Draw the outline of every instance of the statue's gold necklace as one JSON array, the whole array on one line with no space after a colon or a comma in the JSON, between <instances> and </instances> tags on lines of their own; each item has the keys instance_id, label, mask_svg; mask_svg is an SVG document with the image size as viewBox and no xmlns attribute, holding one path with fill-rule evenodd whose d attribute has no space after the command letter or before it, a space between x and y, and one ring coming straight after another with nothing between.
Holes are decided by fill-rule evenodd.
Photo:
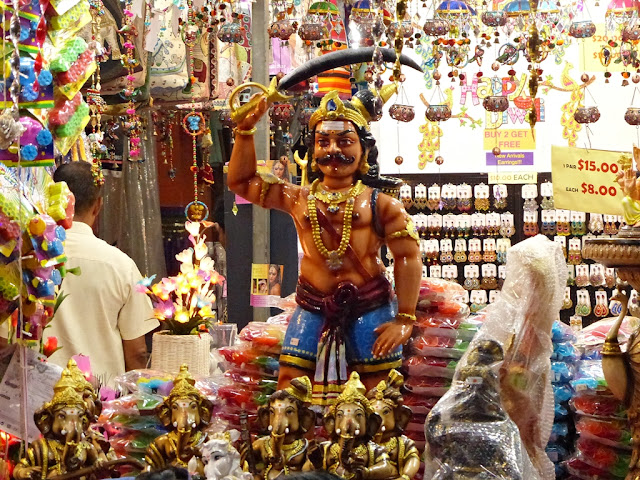
<instances>
[{"instance_id":1,"label":"statue's gold necklace","mask_svg":"<svg viewBox=\"0 0 640 480\"><path fill-rule=\"evenodd\" d=\"M292 443L281 447L282 452L285 454L285 461L283 467L283 472L285 476L289 475L288 461L296 456L306 448L307 444L306 439L298 439ZM269 457L273 456L272 438L269 438L265 443L265 448ZM268 480L268 476L272 468L272 464L269 464L266 468L264 474L265 480Z\"/></svg>"},{"instance_id":2,"label":"statue's gold necklace","mask_svg":"<svg viewBox=\"0 0 640 480\"><path fill-rule=\"evenodd\" d=\"M330 269L336 270L342 267L343 258L349 245L350 240L353 216L353 211L356 197L363 192L365 188L361 181L352 186L346 194L339 192L339 197L336 197L337 200L327 200L328 192L318 193L319 180L315 180L311 186L311 190L307 200L307 205L312 231L312 237L315 245L319 253L327 259L327 263ZM339 210L339 204L346 202L343 220L343 224L340 243L337 249L329 251L322 241L317 214L316 199L328 203L335 202Z\"/></svg>"},{"instance_id":3,"label":"statue's gold necklace","mask_svg":"<svg viewBox=\"0 0 640 480\"><path fill-rule=\"evenodd\" d=\"M348 200L351 196L356 197L366 189L363 183L359 180L348 192L329 192L320 187L315 193L315 198L328 205L327 210L330 213L334 214L339 212L340 208L340 204Z\"/></svg>"}]
</instances>

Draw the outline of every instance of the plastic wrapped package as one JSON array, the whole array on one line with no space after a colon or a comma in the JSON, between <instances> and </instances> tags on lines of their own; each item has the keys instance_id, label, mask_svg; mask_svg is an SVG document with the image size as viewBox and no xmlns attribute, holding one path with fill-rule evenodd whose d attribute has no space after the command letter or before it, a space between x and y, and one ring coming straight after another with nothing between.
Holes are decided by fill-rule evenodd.
<instances>
[{"instance_id":1,"label":"plastic wrapped package","mask_svg":"<svg viewBox=\"0 0 640 480\"><path fill-rule=\"evenodd\" d=\"M611 395L602 395L589 392L577 392L570 401L570 403L575 412L581 415L586 415L605 418L616 418L625 419L627 412L622 402Z\"/></svg>"},{"instance_id":2,"label":"plastic wrapped package","mask_svg":"<svg viewBox=\"0 0 640 480\"><path fill-rule=\"evenodd\" d=\"M278 360L274 356L279 354L280 347L264 348L254 348L253 344L248 342L239 342L232 346L219 348L218 352L224 357L226 361L238 367L245 365L251 365L273 371L279 370Z\"/></svg>"},{"instance_id":3,"label":"plastic wrapped package","mask_svg":"<svg viewBox=\"0 0 640 480\"><path fill-rule=\"evenodd\" d=\"M444 395L449 389L451 385L451 379L435 377L410 377L405 381L404 388L408 391L415 394L423 395L429 397L436 397Z\"/></svg>"},{"instance_id":4,"label":"plastic wrapped package","mask_svg":"<svg viewBox=\"0 0 640 480\"><path fill-rule=\"evenodd\" d=\"M422 395L415 394L409 393L403 394L404 401L404 405L410 407L413 413L417 415L427 415L440 399L440 397L430 397Z\"/></svg>"},{"instance_id":5,"label":"plastic wrapped package","mask_svg":"<svg viewBox=\"0 0 640 480\"><path fill-rule=\"evenodd\" d=\"M507 434L507 423L502 423L504 434L494 449L512 452L514 469L530 460L534 471L524 473L516 471L513 476L507 475L503 478L554 479L555 473L554 468L545 451L554 418L554 401L551 383L550 361L553 351L551 336L553 322L558 316L564 297L567 274L566 265L560 246L540 234L517 244L509 249L506 266L507 271L503 287L497 300L485 308L480 316L484 324L469 346L469 350L459 363L456 374L474 366L470 359L477 354L477 347L487 341L494 341L504 352L504 359L497 364L499 383L500 408L508 413L511 421L517 425L524 450L520 450L520 443ZM429 419L446 405L460 387L455 376L452 388L431 412ZM477 460L478 465L485 466L486 458ZM464 444L464 436L458 440Z\"/></svg>"},{"instance_id":6,"label":"plastic wrapped package","mask_svg":"<svg viewBox=\"0 0 640 480\"><path fill-rule=\"evenodd\" d=\"M551 443L557 443L566 440L569 434L569 426L568 422L559 421L553 424L551 433L549 441Z\"/></svg>"},{"instance_id":7,"label":"plastic wrapped package","mask_svg":"<svg viewBox=\"0 0 640 480\"><path fill-rule=\"evenodd\" d=\"M576 422L576 430L582 438L592 439L613 447L624 448L631 448L632 437L627 420L617 419L603 419L587 416L579 416Z\"/></svg>"},{"instance_id":8,"label":"plastic wrapped package","mask_svg":"<svg viewBox=\"0 0 640 480\"><path fill-rule=\"evenodd\" d=\"M551 387L553 388L554 400L556 404L564 403L569 401L572 398L573 392L569 385L555 384Z\"/></svg>"},{"instance_id":9,"label":"plastic wrapped package","mask_svg":"<svg viewBox=\"0 0 640 480\"><path fill-rule=\"evenodd\" d=\"M554 403L554 421L564 421L568 419L569 417L569 411L567 407L565 405L556 403L555 405Z\"/></svg>"},{"instance_id":10,"label":"plastic wrapped package","mask_svg":"<svg viewBox=\"0 0 640 480\"><path fill-rule=\"evenodd\" d=\"M588 438L580 437L576 443L577 451L577 458L590 465L598 469L602 470L615 477L625 477L628 472L631 459L631 452L627 450L622 450L614 448Z\"/></svg>"},{"instance_id":11,"label":"plastic wrapped package","mask_svg":"<svg viewBox=\"0 0 640 480\"><path fill-rule=\"evenodd\" d=\"M551 365L552 379L552 383L569 383L574 377L575 373L575 369L574 365L564 362L552 362Z\"/></svg>"},{"instance_id":12,"label":"plastic wrapped package","mask_svg":"<svg viewBox=\"0 0 640 480\"><path fill-rule=\"evenodd\" d=\"M578 344L586 346L599 346L603 344L607 334L617 319L617 316L603 319L596 322L583 329L578 332ZM640 325L638 318L627 316L623 321L619 330L618 339L621 345L626 344L629 337Z\"/></svg>"},{"instance_id":13,"label":"plastic wrapped package","mask_svg":"<svg viewBox=\"0 0 640 480\"><path fill-rule=\"evenodd\" d=\"M416 310L416 327L430 328L444 328L457 329L464 321L468 315L453 316L437 314L431 314Z\"/></svg>"},{"instance_id":14,"label":"plastic wrapped package","mask_svg":"<svg viewBox=\"0 0 640 480\"><path fill-rule=\"evenodd\" d=\"M580 359L580 352L576 348L571 342L563 342L559 343L553 343L553 352L551 356L551 360L556 361L560 361L564 362L573 363Z\"/></svg>"},{"instance_id":15,"label":"plastic wrapped package","mask_svg":"<svg viewBox=\"0 0 640 480\"><path fill-rule=\"evenodd\" d=\"M570 382L576 392L583 392L588 391L596 393L605 394L610 392L607 385L602 368L602 363L598 360L583 360L578 364L576 373L574 379Z\"/></svg>"},{"instance_id":16,"label":"plastic wrapped package","mask_svg":"<svg viewBox=\"0 0 640 480\"><path fill-rule=\"evenodd\" d=\"M287 326L285 323L277 323L273 324L264 322L249 322L240 332L238 336L240 340L250 342L253 348L258 349L262 346L268 349L272 349L274 347L281 347L283 341Z\"/></svg>"},{"instance_id":17,"label":"plastic wrapped package","mask_svg":"<svg viewBox=\"0 0 640 480\"><path fill-rule=\"evenodd\" d=\"M588 464L575 457L568 460L565 464L568 472L574 477L578 479L587 480L620 480L624 479L624 476L615 476L606 471Z\"/></svg>"},{"instance_id":18,"label":"plastic wrapped package","mask_svg":"<svg viewBox=\"0 0 640 480\"><path fill-rule=\"evenodd\" d=\"M419 355L436 357L457 359L461 358L469 346L469 342L457 339L446 337L419 336L413 339L411 343L411 352Z\"/></svg>"},{"instance_id":19,"label":"plastic wrapped package","mask_svg":"<svg viewBox=\"0 0 640 480\"><path fill-rule=\"evenodd\" d=\"M453 378L458 361L455 360L437 357L412 356L403 361L403 366L409 375L409 377L418 377L423 376L432 377Z\"/></svg>"},{"instance_id":20,"label":"plastic wrapped package","mask_svg":"<svg viewBox=\"0 0 640 480\"><path fill-rule=\"evenodd\" d=\"M428 416L425 426L426 447L425 452L425 479L439 480L452 479L469 479L536 480L540 478L533 466L521 440L517 426L504 409L500 393L499 379L493 368L503 360L502 348L498 342L491 340L476 341L465 357L465 365L459 365L451 388L434 407Z\"/></svg>"},{"instance_id":21,"label":"plastic wrapped package","mask_svg":"<svg viewBox=\"0 0 640 480\"><path fill-rule=\"evenodd\" d=\"M460 325L458 329L458 338L464 341L471 341L480 329L482 322L474 318L468 318L462 323Z\"/></svg>"},{"instance_id":22,"label":"plastic wrapped package","mask_svg":"<svg viewBox=\"0 0 640 480\"><path fill-rule=\"evenodd\" d=\"M552 326L552 333L551 331L552 342L556 343L569 342L576 342L576 336L572 328L564 323L559 321L555 321Z\"/></svg>"}]
</instances>

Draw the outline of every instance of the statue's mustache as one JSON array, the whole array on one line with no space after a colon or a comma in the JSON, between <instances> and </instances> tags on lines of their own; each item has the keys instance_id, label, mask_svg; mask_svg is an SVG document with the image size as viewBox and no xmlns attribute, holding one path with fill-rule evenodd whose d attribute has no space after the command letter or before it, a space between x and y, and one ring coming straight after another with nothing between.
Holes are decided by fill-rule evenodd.
<instances>
[{"instance_id":1,"label":"statue's mustache","mask_svg":"<svg viewBox=\"0 0 640 480\"><path fill-rule=\"evenodd\" d=\"M317 163L321 165L327 165L331 163L338 162L346 165L351 164L355 161L355 156L348 157L340 153L333 154L327 155L317 159Z\"/></svg>"}]
</instances>

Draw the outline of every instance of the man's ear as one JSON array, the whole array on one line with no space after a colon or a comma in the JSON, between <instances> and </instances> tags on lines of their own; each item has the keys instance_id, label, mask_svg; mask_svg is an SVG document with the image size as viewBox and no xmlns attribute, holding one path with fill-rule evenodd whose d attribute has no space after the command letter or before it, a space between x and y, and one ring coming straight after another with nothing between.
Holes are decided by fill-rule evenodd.
<instances>
[{"instance_id":1,"label":"man's ear","mask_svg":"<svg viewBox=\"0 0 640 480\"><path fill-rule=\"evenodd\" d=\"M103 206L104 202L104 201L103 197L99 197L96 202L94 206L93 213L93 215L97 217L99 214Z\"/></svg>"}]
</instances>

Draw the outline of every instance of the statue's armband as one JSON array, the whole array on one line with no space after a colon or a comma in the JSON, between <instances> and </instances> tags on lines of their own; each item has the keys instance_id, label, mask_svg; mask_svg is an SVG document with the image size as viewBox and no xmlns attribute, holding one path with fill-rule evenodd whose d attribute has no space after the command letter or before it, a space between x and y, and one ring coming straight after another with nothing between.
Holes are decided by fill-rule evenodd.
<instances>
[{"instance_id":1,"label":"statue's armband","mask_svg":"<svg viewBox=\"0 0 640 480\"><path fill-rule=\"evenodd\" d=\"M415 240L419 245L419 236L417 230L413 221L408 214L405 218L406 222L405 228L395 232L390 233L386 237L387 240L405 237L409 237Z\"/></svg>"},{"instance_id":2,"label":"statue's armband","mask_svg":"<svg viewBox=\"0 0 640 480\"><path fill-rule=\"evenodd\" d=\"M259 205L264 207L265 198L268 192L272 185L277 184L284 184L285 182L271 173L257 172L262 181L260 196Z\"/></svg>"}]
</instances>

